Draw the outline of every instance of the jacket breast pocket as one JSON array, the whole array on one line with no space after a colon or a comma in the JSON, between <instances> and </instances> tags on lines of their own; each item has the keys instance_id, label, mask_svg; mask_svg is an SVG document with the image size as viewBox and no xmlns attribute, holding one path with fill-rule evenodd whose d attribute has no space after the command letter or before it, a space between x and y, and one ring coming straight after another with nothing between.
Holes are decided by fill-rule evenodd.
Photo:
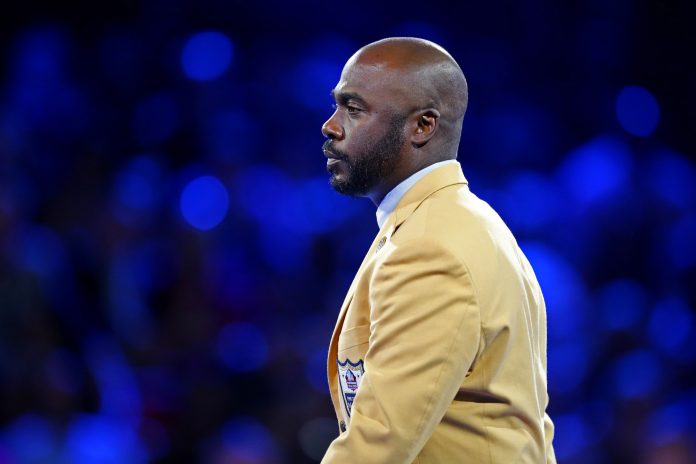
<instances>
[{"instance_id":1,"label":"jacket breast pocket","mask_svg":"<svg viewBox=\"0 0 696 464\"><path fill-rule=\"evenodd\" d=\"M368 343L370 334L370 327L368 323L364 325L356 326L343 330L340 334L338 342L338 351L339 353Z\"/></svg>"}]
</instances>

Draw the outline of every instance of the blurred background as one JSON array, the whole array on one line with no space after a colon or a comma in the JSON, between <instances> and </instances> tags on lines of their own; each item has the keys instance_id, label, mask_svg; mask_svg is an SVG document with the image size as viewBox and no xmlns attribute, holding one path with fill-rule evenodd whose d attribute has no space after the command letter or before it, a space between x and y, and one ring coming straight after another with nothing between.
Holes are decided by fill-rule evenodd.
<instances>
[{"instance_id":1,"label":"blurred background","mask_svg":"<svg viewBox=\"0 0 696 464\"><path fill-rule=\"evenodd\" d=\"M459 157L472 190L501 213L535 268L548 304L550 413L557 426L556 451L560 463L696 463L696 142L696 98L691 17L686 2L649 1L521 2L325 2L136 0L117 2L11 2L0 14L0 463L315 463L338 432L325 378L326 349L342 299L378 227L370 200L343 198L328 187L320 126L332 114L330 93L345 61L358 47L389 35L426 37L447 47L470 80L470 100Z\"/></svg>"}]
</instances>

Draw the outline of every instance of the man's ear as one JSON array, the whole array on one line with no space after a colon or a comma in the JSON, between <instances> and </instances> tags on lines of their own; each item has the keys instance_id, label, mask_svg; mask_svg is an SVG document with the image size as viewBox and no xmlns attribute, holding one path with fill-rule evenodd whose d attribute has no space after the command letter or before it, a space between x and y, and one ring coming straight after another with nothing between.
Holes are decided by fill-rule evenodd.
<instances>
[{"instance_id":1,"label":"man's ear","mask_svg":"<svg viewBox=\"0 0 696 464\"><path fill-rule=\"evenodd\" d=\"M439 111L433 108L427 108L429 109L420 110L415 114L416 120L415 128L411 136L412 145L417 148L424 146L432 138L438 127L439 119L440 115Z\"/></svg>"}]
</instances>

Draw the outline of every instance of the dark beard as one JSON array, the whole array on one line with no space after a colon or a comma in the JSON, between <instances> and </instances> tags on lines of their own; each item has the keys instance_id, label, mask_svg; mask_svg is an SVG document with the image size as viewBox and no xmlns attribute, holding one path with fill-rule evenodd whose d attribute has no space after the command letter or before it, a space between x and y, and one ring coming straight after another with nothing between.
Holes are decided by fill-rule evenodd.
<instances>
[{"instance_id":1,"label":"dark beard","mask_svg":"<svg viewBox=\"0 0 696 464\"><path fill-rule=\"evenodd\" d=\"M373 144L351 158L344 152L334 148L331 140L327 140L324 144L324 149L332 153L347 166L347 174L343 180L338 180L333 172L329 182L331 186L339 193L352 196L365 196L382 180L390 174L396 166L400 149L404 140L403 129L406 117L394 116L386 133Z\"/></svg>"}]
</instances>

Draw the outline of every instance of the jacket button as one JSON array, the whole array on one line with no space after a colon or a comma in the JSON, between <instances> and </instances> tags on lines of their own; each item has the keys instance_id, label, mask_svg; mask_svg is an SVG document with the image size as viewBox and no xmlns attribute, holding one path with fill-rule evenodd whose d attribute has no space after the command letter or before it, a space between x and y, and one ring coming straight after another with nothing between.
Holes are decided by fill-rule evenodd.
<instances>
[{"instance_id":1,"label":"jacket button","mask_svg":"<svg viewBox=\"0 0 696 464\"><path fill-rule=\"evenodd\" d=\"M346 425L344 421L340 421L340 428L341 432L346 432Z\"/></svg>"}]
</instances>

